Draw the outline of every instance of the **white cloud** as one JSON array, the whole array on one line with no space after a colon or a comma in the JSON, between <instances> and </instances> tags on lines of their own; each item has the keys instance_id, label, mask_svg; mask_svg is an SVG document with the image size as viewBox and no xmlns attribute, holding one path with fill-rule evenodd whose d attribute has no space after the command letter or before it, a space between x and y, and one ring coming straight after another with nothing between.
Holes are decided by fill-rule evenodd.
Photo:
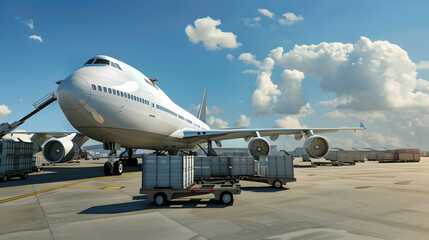
<instances>
[{"instance_id":1,"label":"white cloud","mask_svg":"<svg viewBox=\"0 0 429 240\"><path fill-rule=\"evenodd\" d=\"M273 19L274 15L275 14L266 9L257 9L257 11L261 14L270 18Z\"/></svg>"},{"instance_id":2,"label":"white cloud","mask_svg":"<svg viewBox=\"0 0 429 240\"><path fill-rule=\"evenodd\" d=\"M227 54L226 56L229 61L232 61L236 58L231 54Z\"/></svg>"},{"instance_id":3,"label":"white cloud","mask_svg":"<svg viewBox=\"0 0 429 240\"><path fill-rule=\"evenodd\" d=\"M250 122L251 119L245 115L243 114L241 114L239 118L235 121L234 125L237 127L242 128L246 128L250 126L251 125Z\"/></svg>"},{"instance_id":4,"label":"white cloud","mask_svg":"<svg viewBox=\"0 0 429 240\"><path fill-rule=\"evenodd\" d=\"M213 114L220 115L225 114L225 110L221 109L220 108L216 106L212 106L211 109L211 114Z\"/></svg>"},{"instance_id":5,"label":"white cloud","mask_svg":"<svg viewBox=\"0 0 429 240\"><path fill-rule=\"evenodd\" d=\"M11 111L8 107L4 105L0 105L0 118L4 117L11 113Z\"/></svg>"},{"instance_id":6,"label":"white cloud","mask_svg":"<svg viewBox=\"0 0 429 240\"><path fill-rule=\"evenodd\" d=\"M331 43L321 43L317 45L295 45L294 50L284 53L282 48L273 49L269 55L279 66L296 69L310 75L320 81L319 85L324 92L333 92L338 96L347 100L342 102L341 108L346 108L361 111L392 110L404 110L425 108L429 107L429 95L417 90L418 84L416 66L409 58L407 53L397 45L384 41L372 41L362 36L355 44ZM425 85L426 80L420 80L419 86Z\"/></svg>"},{"instance_id":7,"label":"white cloud","mask_svg":"<svg viewBox=\"0 0 429 240\"><path fill-rule=\"evenodd\" d=\"M237 36L231 32L223 32L216 27L221 24L221 20L215 20L209 17L201 18L194 21L195 26L189 25L184 29L191 42L195 44L202 41L207 49L212 50L223 48L233 49L238 47L242 44L236 41Z\"/></svg>"},{"instance_id":8,"label":"white cloud","mask_svg":"<svg viewBox=\"0 0 429 240\"><path fill-rule=\"evenodd\" d=\"M220 108L216 106L211 106L213 107L207 107L206 110L206 115L210 115L214 114L217 115L221 115L225 114L225 110ZM195 106L194 107L192 103L191 106L190 113L194 115L195 116L197 116L200 108L201 104Z\"/></svg>"},{"instance_id":9,"label":"white cloud","mask_svg":"<svg viewBox=\"0 0 429 240\"><path fill-rule=\"evenodd\" d=\"M337 106L341 106L345 105L350 104L353 100L351 96L341 96L341 97L333 99L334 100L324 101L319 102L319 104L327 106L331 106L335 108L339 107Z\"/></svg>"},{"instance_id":10,"label":"white cloud","mask_svg":"<svg viewBox=\"0 0 429 240\"><path fill-rule=\"evenodd\" d=\"M261 27L261 25L259 23L261 19L261 17L256 17L252 18L246 17L248 18L243 18L243 20L246 26L255 27Z\"/></svg>"},{"instance_id":11,"label":"white cloud","mask_svg":"<svg viewBox=\"0 0 429 240\"><path fill-rule=\"evenodd\" d=\"M279 88L283 90L280 100L273 106L273 112L277 114L296 114L300 112L301 107L305 105L307 102L306 96L301 87L301 83L305 76L303 72L296 70L289 70L285 69L283 72L278 83Z\"/></svg>"},{"instance_id":12,"label":"white cloud","mask_svg":"<svg viewBox=\"0 0 429 240\"><path fill-rule=\"evenodd\" d=\"M301 125L299 119L295 117L291 116L286 116L286 117L279 119L275 120L275 126L278 128L288 128L292 129L299 128L306 128L306 126Z\"/></svg>"},{"instance_id":13,"label":"white cloud","mask_svg":"<svg viewBox=\"0 0 429 240\"><path fill-rule=\"evenodd\" d=\"M43 41L41 36L34 35L31 35L30 37L29 35L29 39L32 39L40 42L44 42Z\"/></svg>"},{"instance_id":14,"label":"white cloud","mask_svg":"<svg viewBox=\"0 0 429 240\"><path fill-rule=\"evenodd\" d=\"M295 23L296 22L304 20L304 17L300 16L302 15L297 16L293 13L287 12L289 13L284 13L282 18L278 20L281 25L291 25Z\"/></svg>"},{"instance_id":15,"label":"white cloud","mask_svg":"<svg viewBox=\"0 0 429 240\"><path fill-rule=\"evenodd\" d=\"M421 62L417 64L416 69L419 70L425 70L429 69L429 61L421 61Z\"/></svg>"},{"instance_id":16,"label":"white cloud","mask_svg":"<svg viewBox=\"0 0 429 240\"><path fill-rule=\"evenodd\" d=\"M216 118L212 116L211 116L206 120L208 121L206 121L208 125L212 128L228 128L228 122L227 122L220 118Z\"/></svg>"},{"instance_id":17,"label":"white cloud","mask_svg":"<svg viewBox=\"0 0 429 240\"><path fill-rule=\"evenodd\" d=\"M34 24L33 19L29 19L31 20L23 21L32 31L34 28Z\"/></svg>"},{"instance_id":18,"label":"white cloud","mask_svg":"<svg viewBox=\"0 0 429 240\"><path fill-rule=\"evenodd\" d=\"M376 120L381 121L385 121L387 117L383 114L378 112L366 112L354 113L350 112L346 113L338 111L339 110L333 110L335 111L323 114L323 116L333 119L356 119L360 121L368 122L369 123L373 123L375 119Z\"/></svg>"}]
</instances>

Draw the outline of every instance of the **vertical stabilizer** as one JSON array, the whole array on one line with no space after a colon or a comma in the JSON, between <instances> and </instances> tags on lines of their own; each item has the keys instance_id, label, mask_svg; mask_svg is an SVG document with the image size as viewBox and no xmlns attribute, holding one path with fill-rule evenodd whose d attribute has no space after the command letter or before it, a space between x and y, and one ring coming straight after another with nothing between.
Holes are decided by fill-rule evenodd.
<instances>
[{"instance_id":1,"label":"vertical stabilizer","mask_svg":"<svg viewBox=\"0 0 429 240\"><path fill-rule=\"evenodd\" d=\"M203 121L201 122L206 122L206 89L204 89L203 97L201 105L199 111L198 116L199 120Z\"/></svg>"}]
</instances>

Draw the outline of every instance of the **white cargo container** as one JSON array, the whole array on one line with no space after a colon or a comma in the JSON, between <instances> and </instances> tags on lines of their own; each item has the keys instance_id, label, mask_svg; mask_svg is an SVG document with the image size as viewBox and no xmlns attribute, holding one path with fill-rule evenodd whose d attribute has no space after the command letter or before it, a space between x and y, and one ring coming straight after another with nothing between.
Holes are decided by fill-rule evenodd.
<instances>
[{"instance_id":1,"label":"white cargo container","mask_svg":"<svg viewBox=\"0 0 429 240\"><path fill-rule=\"evenodd\" d=\"M179 189L185 189L192 185L194 181L194 167L193 165L194 161L193 156L144 156L142 164L142 189L166 188Z\"/></svg>"},{"instance_id":2,"label":"white cargo container","mask_svg":"<svg viewBox=\"0 0 429 240\"><path fill-rule=\"evenodd\" d=\"M245 179L252 181L265 182L271 185L275 188L280 188L288 182L293 182L297 180L294 178L293 159L291 156L286 155L284 156L261 156L259 160L259 174L255 176L250 176Z\"/></svg>"},{"instance_id":3,"label":"white cargo container","mask_svg":"<svg viewBox=\"0 0 429 240\"><path fill-rule=\"evenodd\" d=\"M209 157L194 157L194 175L195 179L208 178L212 177L211 176L211 158Z\"/></svg>"}]
</instances>

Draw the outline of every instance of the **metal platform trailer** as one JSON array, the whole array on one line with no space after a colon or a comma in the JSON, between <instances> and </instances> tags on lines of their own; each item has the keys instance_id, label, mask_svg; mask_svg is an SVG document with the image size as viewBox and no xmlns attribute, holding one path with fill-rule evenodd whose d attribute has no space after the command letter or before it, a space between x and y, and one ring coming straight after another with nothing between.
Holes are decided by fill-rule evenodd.
<instances>
[{"instance_id":1,"label":"metal platform trailer","mask_svg":"<svg viewBox=\"0 0 429 240\"><path fill-rule=\"evenodd\" d=\"M214 194L216 200L220 200L223 204L231 204L233 201L233 194L241 194L241 189L239 184L227 182L219 184L194 184L194 156L144 156L142 164L142 187L139 192L142 194L148 194L148 201L153 201L157 205L164 205L169 201L176 198L207 194Z\"/></svg>"},{"instance_id":2,"label":"metal platform trailer","mask_svg":"<svg viewBox=\"0 0 429 240\"><path fill-rule=\"evenodd\" d=\"M0 180L4 182L13 177L19 177L22 179L28 179L28 173L32 172L34 162L33 161L33 144L24 142L4 141L0 141Z\"/></svg>"},{"instance_id":3,"label":"metal platform trailer","mask_svg":"<svg viewBox=\"0 0 429 240\"><path fill-rule=\"evenodd\" d=\"M250 181L264 182L272 186L277 189L281 188L289 182L294 182L297 180L294 176L293 162L293 158L287 154L283 156L262 156L260 157L257 169L257 175L253 176L249 176L243 179Z\"/></svg>"}]
</instances>

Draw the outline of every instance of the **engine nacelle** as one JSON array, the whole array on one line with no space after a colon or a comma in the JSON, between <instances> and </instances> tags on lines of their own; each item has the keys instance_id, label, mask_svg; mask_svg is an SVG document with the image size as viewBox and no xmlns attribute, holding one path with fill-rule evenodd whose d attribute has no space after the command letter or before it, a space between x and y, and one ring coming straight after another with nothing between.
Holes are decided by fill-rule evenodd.
<instances>
[{"instance_id":1,"label":"engine nacelle","mask_svg":"<svg viewBox=\"0 0 429 240\"><path fill-rule=\"evenodd\" d=\"M314 158L321 158L325 156L326 156L329 151L329 146L328 142L325 138L321 136L315 135L316 136L311 136L305 140L303 148L306 154L311 157Z\"/></svg>"},{"instance_id":2,"label":"engine nacelle","mask_svg":"<svg viewBox=\"0 0 429 240\"><path fill-rule=\"evenodd\" d=\"M250 155L257 159L259 159L260 156L268 155L270 152L270 147L269 142L265 139L261 137L254 137L249 143L248 147L248 151Z\"/></svg>"},{"instance_id":3,"label":"engine nacelle","mask_svg":"<svg viewBox=\"0 0 429 240\"><path fill-rule=\"evenodd\" d=\"M80 154L80 149L78 145L72 141L68 139L64 138L52 138L46 142L42 150L44 158L49 162L54 163L62 163L67 162L74 159L75 158Z\"/></svg>"}]
</instances>

